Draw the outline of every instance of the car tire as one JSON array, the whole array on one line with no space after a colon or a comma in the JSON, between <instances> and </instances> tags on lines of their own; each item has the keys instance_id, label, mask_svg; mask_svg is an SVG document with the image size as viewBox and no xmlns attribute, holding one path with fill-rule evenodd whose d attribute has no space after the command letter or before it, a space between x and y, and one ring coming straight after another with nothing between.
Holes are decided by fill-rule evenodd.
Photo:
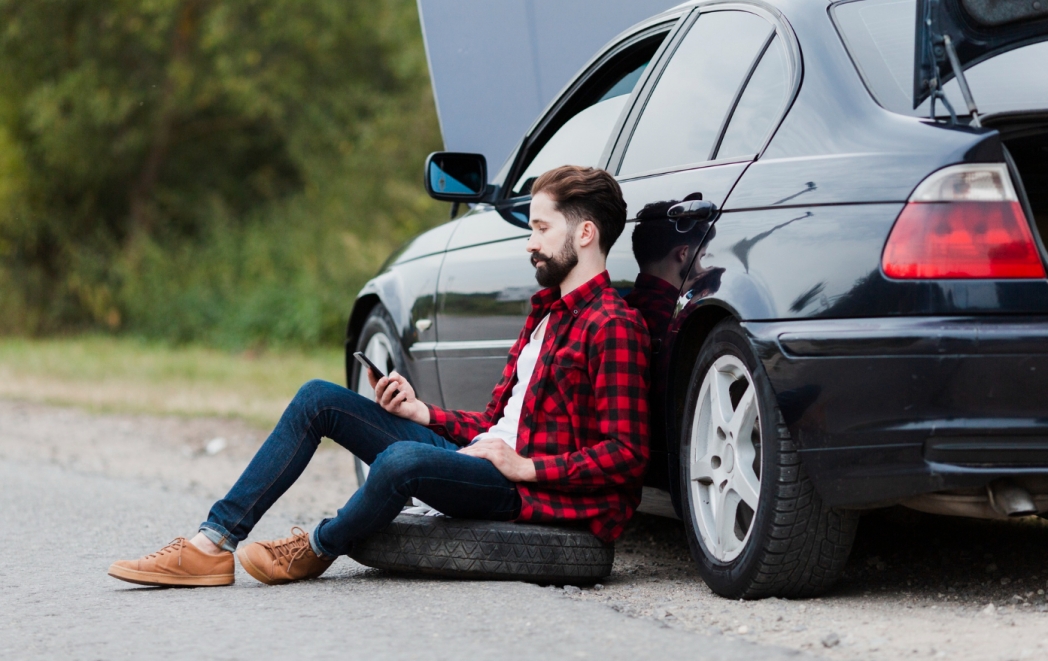
<instances>
[{"instance_id":1,"label":"car tire","mask_svg":"<svg viewBox=\"0 0 1048 661\"><path fill-rule=\"evenodd\" d=\"M377 304L371 311L362 326L354 352L361 351L378 366L384 368L387 374L394 370L404 375L406 367L406 360L393 321L383 304ZM367 375L358 361L347 355L347 362L352 366L348 387L359 394L374 400L375 395L367 379ZM367 477L369 466L359 458L355 457L355 467L358 486L363 484Z\"/></svg>"},{"instance_id":2,"label":"car tire","mask_svg":"<svg viewBox=\"0 0 1048 661\"><path fill-rule=\"evenodd\" d=\"M399 572L476 580L516 580L543 584L578 585L592 584L611 574L615 546L602 542L586 529L548 525L456 519L447 517L400 514L390 525L369 537L354 544L349 556L365 566Z\"/></svg>"},{"instance_id":3,"label":"car tire","mask_svg":"<svg viewBox=\"0 0 1048 661\"><path fill-rule=\"evenodd\" d=\"M686 405L680 448L681 506L691 552L706 583L716 593L727 598L810 597L826 591L838 577L852 549L859 513L826 507L802 467L797 448L778 408L770 382L738 321L726 320L715 327L705 341L693 369Z\"/></svg>"}]
</instances>

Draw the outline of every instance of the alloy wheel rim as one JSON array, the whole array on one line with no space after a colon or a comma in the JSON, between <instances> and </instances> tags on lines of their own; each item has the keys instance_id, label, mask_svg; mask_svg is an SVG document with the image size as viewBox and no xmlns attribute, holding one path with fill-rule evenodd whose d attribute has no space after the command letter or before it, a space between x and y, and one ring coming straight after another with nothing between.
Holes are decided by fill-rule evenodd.
<instances>
[{"instance_id":1,"label":"alloy wheel rim","mask_svg":"<svg viewBox=\"0 0 1048 661\"><path fill-rule=\"evenodd\" d=\"M699 393L691 431L688 461L688 489L693 522L708 553L719 562L730 562L739 556L749 540L760 497L761 431L759 411L752 375L740 359L732 355L726 355L717 359L706 373Z\"/></svg>"}]
</instances>

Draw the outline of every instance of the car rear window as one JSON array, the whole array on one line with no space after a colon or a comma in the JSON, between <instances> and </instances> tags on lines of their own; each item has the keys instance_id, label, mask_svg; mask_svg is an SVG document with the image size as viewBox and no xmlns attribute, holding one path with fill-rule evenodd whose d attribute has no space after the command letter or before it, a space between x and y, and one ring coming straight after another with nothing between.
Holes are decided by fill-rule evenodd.
<instances>
[{"instance_id":1,"label":"car rear window","mask_svg":"<svg viewBox=\"0 0 1048 661\"><path fill-rule=\"evenodd\" d=\"M790 89L788 56L780 38L774 37L748 82L731 116L730 122L715 156L718 159L740 156L752 158L760 151L769 132L778 118L782 107L788 96Z\"/></svg>"},{"instance_id":2,"label":"car rear window","mask_svg":"<svg viewBox=\"0 0 1048 661\"><path fill-rule=\"evenodd\" d=\"M880 105L894 112L916 116L928 116L930 102L926 99L917 109L913 108L913 73L914 65L916 0L857 0L833 6L833 17L846 47L870 92ZM1041 42L1003 53L969 67L965 74L980 112L986 114L1014 111L1048 109L1048 52L1048 42ZM959 115L967 113L957 82L952 79L943 86L947 97ZM941 103L936 105L936 114L945 117L948 113Z\"/></svg>"},{"instance_id":3,"label":"car rear window","mask_svg":"<svg viewBox=\"0 0 1048 661\"><path fill-rule=\"evenodd\" d=\"M740 11L713 11L701 15L680 44L659 79L633 132L618 174L625 177L668 168L696 165L709 159L724 120L742 83L773 29L772 25L757 15Z\"/></svg>"}]
</instances>

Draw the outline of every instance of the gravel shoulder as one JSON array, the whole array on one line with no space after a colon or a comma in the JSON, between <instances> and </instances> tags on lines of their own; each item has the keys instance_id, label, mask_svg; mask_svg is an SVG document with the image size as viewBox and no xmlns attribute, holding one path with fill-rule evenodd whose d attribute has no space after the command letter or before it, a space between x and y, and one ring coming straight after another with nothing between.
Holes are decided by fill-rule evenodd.
<instances>
[{"instance_id":1,"label":"gravel shoulder","mask_svg":"<svg viewBox=\"0 0 1048 661\"><path fill-rule=\"evenodd\" d=\"M1048 570L1044 562L1048 525L1037 519L1008 522L982 522L890 509L864 515L854 551L839 586L824 598L802 601L771 599L755 602L728 601L713 595L696 574L679 521L637 515L618 544L613 574L598 588L539 588L517 584L464 584L396 578L340 559L335 576L363 576L381 587L411 585L439 592L460 585L480 586L504 600L523 588L599 611L624 622L644 624L707 649L732 649L739 643L780 648L836 659L945 658L963 660L1048 658ZM0 466L41 467L71 475L90 476L154 494L169 493L200 511L179 515L180 529L154 522L142 514L135 530L136 553L152 551L177 534L188 535L206 514L207 504L225 493L266 434L243 422L225 419L92 414L75 409L0 400ZM258 534L283 535L291 523L308 528L340 507L356 487L350 454L326 441L303 477L273 509ZM439 619L440 607L413 607L417 617ZM13 495L5 484L5 503Z\"/></svg>"},{"instance_id":2,"label":"gravel shoulder","mask_svg":"<svg viewBox=\"0 0 1048 661\"><path fill-rule=\"evenodd\" d=\"M1048 573L1044 560L1048 541L1048 527L1042 521L990 522L926 515L900 508L873 512L862 517L855 547L842 579L830 594L816 599L800 601L769 599L756 602L731 601L714 596L703 584L690 559L681 523L664 519L638 516L617 548L615 572L600 592L583 591L581 598L601 602L630 615L657 619L688 630L811 651L832 659L940 658L977 661L1048 658L1048 606L1045 601Z\"/></svg>"}]
</instances>

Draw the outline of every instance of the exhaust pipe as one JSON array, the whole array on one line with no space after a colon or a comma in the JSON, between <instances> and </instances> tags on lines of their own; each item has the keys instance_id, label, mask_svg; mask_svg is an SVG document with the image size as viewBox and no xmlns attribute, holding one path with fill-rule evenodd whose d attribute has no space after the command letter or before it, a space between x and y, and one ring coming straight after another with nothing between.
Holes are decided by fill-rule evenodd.
<instances>
[{"instance_id":1,"label":"exhaust pipe","mask_svg":"<svg viewBox=\"0 0 1048 661\"><path fill-rule=\"evenodd\" d=\"M1025 489L1019 486L1009 479L998 479L986 486L990 504L994 511L1004 516L1011 517L1017 517L1028 516L1037 514L1037 509L1030 493Z\"/></svg>"}]
</instances>

